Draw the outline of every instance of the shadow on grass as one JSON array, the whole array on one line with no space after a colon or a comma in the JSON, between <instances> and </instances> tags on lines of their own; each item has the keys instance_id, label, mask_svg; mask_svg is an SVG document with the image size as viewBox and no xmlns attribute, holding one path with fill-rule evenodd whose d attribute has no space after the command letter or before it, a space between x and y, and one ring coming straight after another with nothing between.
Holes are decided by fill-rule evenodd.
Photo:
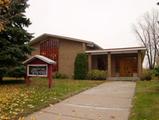
<instances>
[{"instance_id":1,"label":"shadow on grass","mask_svg":"<svg viewBox=\"0 0 159 120\"><path fill-rule=\"evenodd\" d=\"M25 82L25 80L2 80L4 81L0 81L0 84L3 85L18 84L24 84Z\"/></svg>"}]
</instances>

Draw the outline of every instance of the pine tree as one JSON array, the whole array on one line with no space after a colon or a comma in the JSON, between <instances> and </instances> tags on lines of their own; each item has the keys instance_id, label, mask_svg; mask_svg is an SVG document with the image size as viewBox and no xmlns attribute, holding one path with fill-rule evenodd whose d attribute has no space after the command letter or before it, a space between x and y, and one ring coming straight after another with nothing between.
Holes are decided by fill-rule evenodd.
<instances>
[{"instance_id":1,"label":"pine tree","mask_svg":"<svg viewBox=\"0 0 159 120\"><path fill-rule=\"evenodd\" d=\"M27 57L28 54L30 54L32 49L31 48L28 43L32 37L32 34L26 31L28 30L24 29L29 26L31 23L29 19L25 16L25 11L28 6L27 1L28 0L10 0L10 3L8 7L0 7L0 19L5 21L5 25L4 30L3 29L0 33L0 80L9 70L13 70L16 67L22 65L22 61L24 61Z\"/></svg>"}]
</instances>

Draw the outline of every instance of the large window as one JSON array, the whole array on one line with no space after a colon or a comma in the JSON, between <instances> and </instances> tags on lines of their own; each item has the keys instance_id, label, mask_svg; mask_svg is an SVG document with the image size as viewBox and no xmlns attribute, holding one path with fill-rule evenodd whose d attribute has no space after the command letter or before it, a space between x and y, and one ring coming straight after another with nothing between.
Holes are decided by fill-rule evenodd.
<instances>
[{"instance_id":1,"label":"large window","mask_svg":"<svg viewBox=\"0 0 159 120\"><path fill-rule=\"evenodd\" d=\"M55 61L56 63L57 64L53 65L53 71L58 71L58 55L59 41L55 39L52 40L52 39L48 40L47 40L41 43L40 46L40 54L51 59Z\"/></svg>"}]
</instances>

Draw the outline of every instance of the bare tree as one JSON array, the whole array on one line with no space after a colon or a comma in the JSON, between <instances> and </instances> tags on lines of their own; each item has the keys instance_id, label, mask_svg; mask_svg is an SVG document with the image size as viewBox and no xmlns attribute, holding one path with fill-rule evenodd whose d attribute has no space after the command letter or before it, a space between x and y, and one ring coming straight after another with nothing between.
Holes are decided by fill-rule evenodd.
<instances>
[{"instance_id":1,"label":"bare tree","mask_svg":"<svg viewBox=\"0 0 159 120\"><path fill-rule=\"evenodd\" d=\"M152 10L152 12L147 12L137 24L138 25L134 25L134 31L137 36L138 40L142 42L141 43L146 47L146 53L148 61L149 69L153 69L155 66L157 58L158 60L159 52L159 24L158 22L159 18L159 14L157 10Z\"/></svg>"}]
</instances>

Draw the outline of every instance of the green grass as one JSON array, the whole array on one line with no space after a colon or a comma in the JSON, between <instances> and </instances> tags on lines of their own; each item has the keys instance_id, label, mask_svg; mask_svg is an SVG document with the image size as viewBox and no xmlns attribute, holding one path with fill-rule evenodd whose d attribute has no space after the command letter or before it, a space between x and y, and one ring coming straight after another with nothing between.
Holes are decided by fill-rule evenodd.
<instances>
[{"instance_id":1,"label":"green grass","mask_svg":"<svg viewBox=\"0 0 159 120\"><path fill-rule=\"evenodd\" d=\"M130 118L129 120L159 120L159 81L138 81L137 84L136 89L136 93L134 97L133 106L131 113Z\"/></svg>"},{"instance_id":2,"label":"green grass","mask_svg":"<svg viewBox=\"0 0 159 120\"><path fill-rule=\"evenodd\" d=\"M6 82L0 85L0 120L4 120L16 118L26 115L35 111L40 110L40 109L60 101L70 96L80 92L81 91L85 90L91 87L93 87L102 83L104 81L100 81L80 80L55 80L51 89L48 88L47 80L45 79L33 79L31 84L30 86L26 86L24 83L20 82L15 84L14 82Z\"/></svg>"}]
</instances>

